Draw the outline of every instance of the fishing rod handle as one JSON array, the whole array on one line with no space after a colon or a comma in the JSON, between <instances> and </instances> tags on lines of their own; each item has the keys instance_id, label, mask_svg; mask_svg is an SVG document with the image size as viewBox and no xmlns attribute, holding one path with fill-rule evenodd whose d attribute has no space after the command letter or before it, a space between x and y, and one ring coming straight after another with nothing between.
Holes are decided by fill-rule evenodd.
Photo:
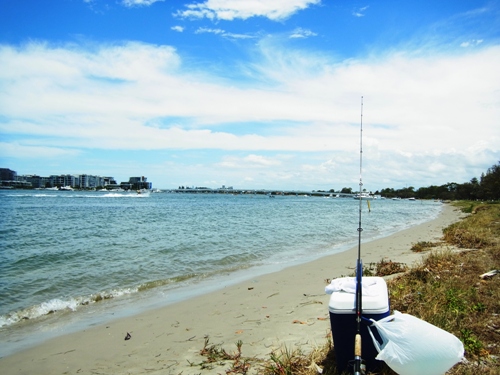
<instances>
[{"instance_id":1,"label":"fishing rod handle","mask_svg":"<svg viewBox=\"0 0 500 375\"><path fill-rule=\"evenodd\" d=\"M361 349L362 345L361 336L360 334L356 334L355 338L355 342L354 353L355 357L361 357Z\"/></svg>"}]
</instances>

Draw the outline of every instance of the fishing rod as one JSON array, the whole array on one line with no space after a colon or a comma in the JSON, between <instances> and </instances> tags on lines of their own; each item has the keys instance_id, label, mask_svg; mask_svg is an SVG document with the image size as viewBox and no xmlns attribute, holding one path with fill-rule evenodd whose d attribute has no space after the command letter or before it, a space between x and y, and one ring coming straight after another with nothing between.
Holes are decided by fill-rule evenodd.
<instances>
[{"instance_id":1,"label":"fishing rod","mask_svg":"<svg viewBox=\"0 0 500 375\"><path fill-rule=\"evenodd\" d=\"M360 170L359 193L359 215L358 236L358 249L356 269L356 292L355 296L356 320L356 329L354 349L354 375L362 375L365 373L362 361L362 348L361 331L362 309L362 279L363 267L361 257L361 233L363 229L361 225L362 217L362 155L363 151L362 144L363 120L363 97L361 97L361 110L360 133Z\"/></svg>"}]
</instances>

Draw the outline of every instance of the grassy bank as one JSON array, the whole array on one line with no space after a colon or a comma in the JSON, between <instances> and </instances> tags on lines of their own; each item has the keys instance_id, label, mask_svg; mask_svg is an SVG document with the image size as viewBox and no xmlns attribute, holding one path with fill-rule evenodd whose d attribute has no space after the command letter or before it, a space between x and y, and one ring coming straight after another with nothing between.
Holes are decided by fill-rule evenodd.
<instances>
[{"instance_id":1,"label":"grassy bank","mask_svg":"<svg viewBox=\"0 0 500 375\"><path fill-rule=\"evenodd\" d=\"M421 242L413 244L412 251L427 253L419 264L410 268L404 264L381 261L368 267L367 273L382 276L398 273L387 281L392 309L418 317L455 335L463 342L466 352L466 361L457 365L449 371L449 375L470 375L479 373L487 375L500 374L500 274L480 277L491 270L500 270L500 204L486 204L477 202L461 202L454 205L468 216L444 230L442 240L438 242ZM271 354L269 359L244 358L244 343L237 342L234 353L228 353L219 346L210 344L208 338L201 352L205 359L200 363L192 365L201 369L220 369L220 374L254 374L277 375L286 374L309 375L318 374L331 375L336 374L335 356L331 341L327 339L325 345L306 355L300 352L284 348ZM396 374L386 366L379 374L384 375Z\"/></svg>"},{"instance_id":2,"label":"grassy bank","mask_svg":"<svg viewBox=\"0 0 500 375\"><path fill-rule=\"evenodd\" d=\"M454 334L463 342L466 352L467 363L456 365L449 373L454 375L483 374L500 374L500 275L480 277L491 270L500 270L500 204L490 204L462 202L456 206L470 216L444 229L442 242L422 245L415 244L412 250L430 251L421 263L404 274L388 281L392 309L411 314Z\"/></svg>"}]
</instances>

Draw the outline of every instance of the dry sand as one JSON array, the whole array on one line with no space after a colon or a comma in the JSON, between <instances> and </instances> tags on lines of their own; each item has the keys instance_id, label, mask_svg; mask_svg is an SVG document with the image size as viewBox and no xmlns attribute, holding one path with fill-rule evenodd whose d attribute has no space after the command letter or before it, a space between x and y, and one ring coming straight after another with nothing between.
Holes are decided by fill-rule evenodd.
<instances>
[{"instance_id":1,"label":"dry sand","mask_svg":"<svg viewBox=\"0 0 500 375\"><path fill-rule=\"evenodd\" d=\"M323 346L331 333L328 311L329 296L324 293L326 279L353 274L358 249L354 248L344 252L270 274L256 277L240 284L226 287L218 291L134 316L53 339L33 348L0 359L1 374L174 374L225 374L228 365L209 370L203 370L198 366L189 365L201 363L204 358L199 354L207 336L212 344L220 344L227 352L235 352L237 340L243 341L242 352L245 357L269 358L269 352L285 346L290 349L300 348L307 351L316 346ZM362 256L364 265L386 259L411 265L421 259L421 254L411 253L411 244L421 241L434 241L441 237L443 228L458 220L462 215L454 208L445 204L439 218L386 237L362 245ZM124 340L127 332L132 336L129 340Z\"/></svg>"}]
</instances>

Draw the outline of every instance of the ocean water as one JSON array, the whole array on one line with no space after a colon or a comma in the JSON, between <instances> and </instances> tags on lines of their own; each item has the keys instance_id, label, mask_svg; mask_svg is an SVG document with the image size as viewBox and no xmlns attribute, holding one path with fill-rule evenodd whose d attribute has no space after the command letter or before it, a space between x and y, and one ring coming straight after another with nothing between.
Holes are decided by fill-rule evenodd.
<instances>
[{"instance_id":1,"label":"ocean water","mask_svg":"<svg viewBox=\"0 0 500 375\"><path fill-rule=\"evenodd\" d=\"M113 319L196 296L232 283L343 251L357 244L359 212L359 201L349 198L331 198L296 196L270 198L262 195L197 194L154 193L141 195L120 193L35 190L0 190L0 356L4 356L49 338ZM422 201L371 200L371 213L366 202L362 202L362 241L384 236L435 218L441 210L441 203Z\"/></svg>"}]
</instances>

